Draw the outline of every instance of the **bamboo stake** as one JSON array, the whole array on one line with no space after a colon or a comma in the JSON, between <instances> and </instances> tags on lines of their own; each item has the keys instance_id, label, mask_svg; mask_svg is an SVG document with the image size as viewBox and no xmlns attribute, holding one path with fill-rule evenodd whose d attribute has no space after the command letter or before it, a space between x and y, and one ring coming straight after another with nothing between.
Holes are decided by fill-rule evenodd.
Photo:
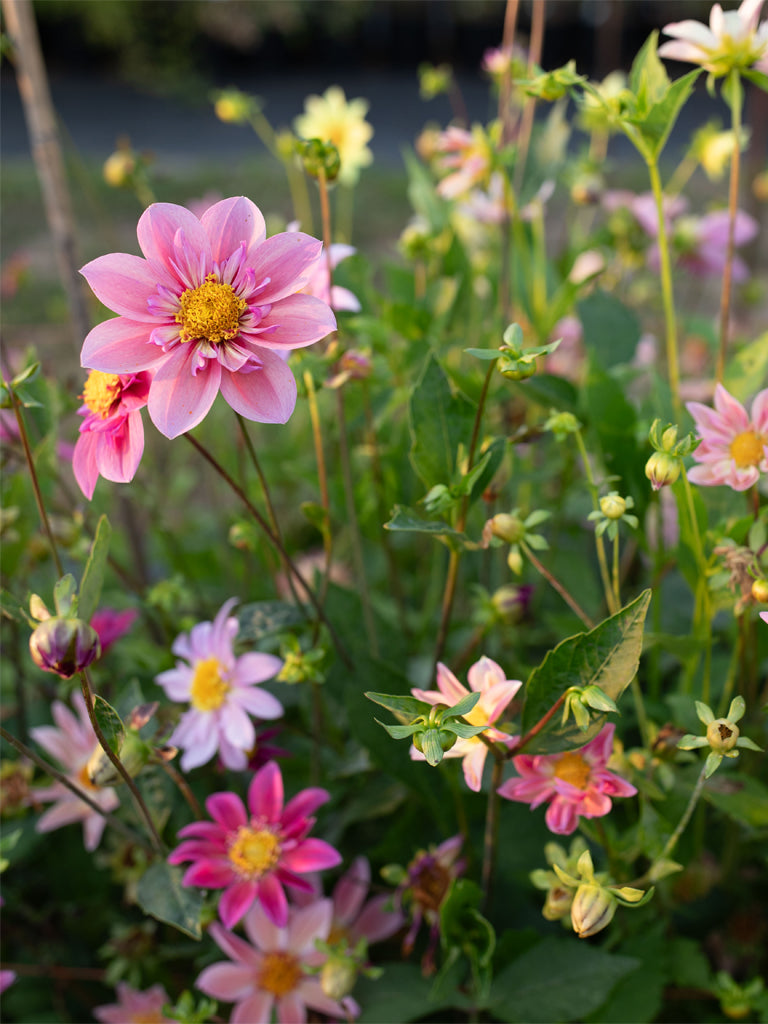
<instances>
[{"instance_id":1,"label":"bamboo stake","mask_svg":"<svg viewBox=\"0 0 768 1024\"><path fill-rule=\"evenodd\" d=\"M12 43L17 80L28 130L33 159L42 190L47 220L52 237L59 272L68 300L76 350L90 329L82 279L78 272L73 211L67 184L57 126L31 0L1 0L7 31Z\"/></svg>"}]
</instances>

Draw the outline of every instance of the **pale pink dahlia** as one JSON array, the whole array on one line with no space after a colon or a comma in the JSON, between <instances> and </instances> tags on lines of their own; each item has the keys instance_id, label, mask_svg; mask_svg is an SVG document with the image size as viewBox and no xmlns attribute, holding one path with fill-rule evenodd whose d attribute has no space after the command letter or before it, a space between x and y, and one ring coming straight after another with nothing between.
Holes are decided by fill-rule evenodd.
<instances>
[{"instance_id":1,"label":"pale pink dahlia","mask_svg":"<svg viewBox=\"0 0 768 1024\"><path fill-rule=\"evenodd\" d=\"M479 736L512 747L518 738L491 727L500 717L521 686L522 682L507 679L504 670L490 658L484 656L468 670L469 691L443 663L437 665L437 691L412 689L412 694L419 699L434 704L444 704L451 707L471 692L480 692L480 699L473 709L464 718L473 726L485 725L490 726L482 733L467 739L458 739L452 748L446 752L445 757L463 757L463 769L465 780L469 788L476 792L480 790L488 749ZM423 760L424 756L413 747L411 751L412 760Z\"/></svg>"},{"instance_id":2,"label":"pale pink dahlia","mask_svg":"<svg viewBox=\"0 0 768 1024\"><path fill-rule=\"evenodd\" d=\"M114 789L94 786L88 777L87 764L99 744L90 722L82 693L74 692L72 699L77 715L59 700L52 703L52 713L56 726L39 726L29 729L33 739L50 755L58 761L67 777L107 813L113 811L119 804L119 798ZM53 806L46 810L36 823L36 831L45 833L76 821L83 821L84 847L90 852L98 846L105 824L104 817L56 780L49 786L34 789L30 794L29 803L53 802Z\"/></svg>"},{"instance_id":3,"label":"pale pink dahlia","mask_svg":"<svg viewBox=\"0 0 768 1024\"><path fill-rule=\"evenodd\" d=\"M613 748L614 724L608 724L589 743L575 751L550 755L518 755L511 760L520 777L507 780L497 789L500 795L511 800L530 804L532 810L544 802L549 802L545 818L548 828L555 834L570 834L576 830L579 817L591 818L604 816L610 812L612 805L611 797L630 797L637 792L636 788L606 768Z\"/></svg>"},{"instance_id":4,"label":"pale pink dahlia","mask_svg":"<svg viewBox=\"0 0 768 1024\"><path fill-rule=\"evenodd\" d=\"M237 618L228 616L237 599L229 599L222 607L213 622L197 623L191 631L176 638L171 649L180 659L174 668L160 673L155 679L172 701L190 703L169 741L184 750L180 766L186 771L206 763L218 752L224 765L234 771L247 768L249 753L256 743L256 732L250 714L262 719L274 719L282 716L283 708L278 699L257 685L274 677L283 664L276 656L251 651L236 658L233 646L238 630Z\"/></svg>"},{"instance_id":5,"label":"pale pink dahlia","mask_svg":"<svg viewBox=\"0 0 768 1024\"><path fill-rule=\"evenodd\" d=\"M219 390L234 411L256 422L284 423L291 415L296 399L296 383L283 357L292 350L316 342L335 329L335 317L325 302L303 293L321 255L321 242L301 233L282 233L266 239L265 221L259 209L246 197L232 197L212 205L199 218L183 207L164 203L152 204L139 219L137 234L145 259L124 253L108 254L89 263L81 270L97 297L119 316L96 326L87 336L81 355L82 365L111 374L128 374L154 370L148 401L149 416L160 431L171 438L193 428L206 416Z\"/></svg>"},{"instance_id":6,"label":"pale pink dahlia","mask_svg":"<svg viewBox=\"0 0 768 1024\"><path fill-rule=\"evenodd\" d=\"M345 939L349 948L354 948L361 938L365 938L368 944L382 941L397 932L405 922L400 910L387 909L392 903L392 895L387 893L372 898L366 902L371 882L370 866L366 857L361 856L355 859L348 870L337 883L332 894L333 916L329 940L330 945Z\"/></svg>"},{"instance_id":7,"label":"pale pink dahlia","mask_svg":"<svg viewBox=\"0 0 768 1024\"><path fill-rule=\"evenodd\" d=\"M93 1011L96 1020L105 1024L174 1024L174 1019L166 1016L162 1013L162 1007L170 1001L162 985L155 985L143 992L135 989L126 983L121 982L116 985L117 1002L95 1007Z\"/></svg>"},{"instance_id":8,"label":"pale pink dahlia","mask_svg":"<svg viewBox=\"0 0 768 1024\"><path fill-rule=\"evenodd\" d=\"M331 900L322 899L302 908L291 908L282 926L276 925L259 905L253 906L243 919L249 942L214 923L209 929L209 934L230 960L213 964L204 969L194 984L206 994L216 999L236 1003L230 1018L231 1024L271 1024L275 1008L279 1024L306 1024L309 1009L336 1019L350 1020L360 1012L357 1005L349 996L340 1002L330 999L322 990L317 968L324 962L325 954L317 950L315 943L328 941L332 919Z\"/></svg>"},{"instance_id":9,"label":"pale pink dahlia","mask_svg":"<svg viewBox=\"0 0 768 1024\"><path fill-rule=\"evenodd\" d=\"M240 798L232 792L214 794L207 799L206 807L214 822L197 822L184 827L178 834L186 840L167 858L171 864L192 861L183 878L183 885L225 889L219 904L219 915L227 928L233 928L257 899L270 920L280 928L288 923L288 906L283 884L305 891L313 891L313 885L300 875L337 866L341 860L339 853L325 841L306 837L315 821L311 814L329 799L328 791L311 787L300 792L283 807L283 782L279 767L271 761L255 774L247 792L248 813Z\"/></svg>"},{"instance_id":10,"label":"pale pink dahlia","mask_svg":"<svg viewBox=\"0 0 768 1024\"><path fill-rule=\"evenodd\" d=\"M715 3L710 12L709 26L691 19L665 26L664 33L673 37L673 41L665 43L657 49L660 56L701 65L706 71L718 76L725 75L732 69L741 69L753 67L768 74L768 21L758 22L764 0L743 0L738 9L724 12L719 4Z\"/></svg>"},{"instance_id":11,"label":"pale pink dahlia","mask_svg":"<svg viewBox=\"0 0 768 1024\"><path fill-rule=\"evenodd\" d=\"M761 391L754 397L750 416L741 404L720 383L715 388L714 409L697 402L687 403L687 408L694 419L701 442L692 455L697 464L687 475L692 482L706 486L726 485L737 491L744 491L757 483L761 473L768 473L768 388Z\"/></svg>"},{"instance_id":12,"label":"pale pink dahlia","mask_svg":"<svg viewBox=\"0 0 768 1024\"><path fill-rule=\"evenodd\" d=\"M80 427L79 437L74 448L72 464L77 483L87 498L91 499L99 476L114 482L128 482L133 479L143 454L144 436L141 409L147 405L151 378L151 374L146 372L122 374L108 373L92 370L87 379L82 396L85 404L77 411L85 418Z\"/></svg>"}]
</instances>

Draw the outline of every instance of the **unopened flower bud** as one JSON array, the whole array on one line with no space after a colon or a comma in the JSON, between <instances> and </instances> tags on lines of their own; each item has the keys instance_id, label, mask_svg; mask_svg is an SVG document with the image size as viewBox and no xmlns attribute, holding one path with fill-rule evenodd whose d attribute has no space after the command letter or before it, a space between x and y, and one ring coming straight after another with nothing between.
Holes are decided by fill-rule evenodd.
<instances>
[{"instance_id":1,"label":"unopened flower bud","mask_svg":"<svg viewBox=\"0 0 768 1024\"><path fill-rule=\"evenodd\" d=\"M529 601L532 587L528 586L518 586L510 584L499 587L492 596L491 602L500 619L507 624L513 624L519 621L525 611Z\"/></svg>"},{"instance_id":2,"label":"unopened flower bud","mask_svg":"<svg viewBox=\"0 0 768 1024\"><path fill-rule=\"evenodd\" d=\"M437 729L431 728L422 732L418 732L413 735L413 743L415 748L421 753L423 753L424 738L426 731L432 731L436 732L439 744L442 750L446 752L454 746L458 737L454 732L444 729Z\"/></svg>"},{"instance_id":3,"label":"unopened flower bud","mask_svg":"<svg viewBox=\"0 0 768 1024\"><path fill-rule=\"evenodd\" d=\"M566 916L570 911L574 900L574 895L573 891L564 886L554 886L548 890L542 912L542 916L547 920L552 921L559 920Z\"/></svg>"},{"instance_id":4,"label":"unopened flower bud","mask_svg":"<svg viewBox=\"0 0 768 1024\"><path fill-rule=\"evenodd\" d=\"M507 513L499 513L492 517L490 521L492 535L502 540L507 543L514 544L523 539L525 531L524 524L520 518L514 515Z\"/></svg>"},{"instance_id":5,"label":"unopened flower bud","mask_svg":"<svg viewBox=\"0 0 768 1024\"><path fill-rule=\"evenodd\" d=\"M331 999L338 1001L351 993L357 977L357 969L353 960L348 957L330 956L323 965L320 977L320 983L323 993Z\"/></svg>"},{"instance_id":6,"label":"unopened flower bud","mask_svg":"<svg viewBox=\"0 0 768 1024\"><path fill-rule=\"evenodd\" d=\"M599 503L601 512L606 518L616 520L620 519L626 511L627 505L626 500L616 493L612 493L601 498Z\"/></svg>"},{"instance_id":7,"label":"unopened flower bud","mask_svg":"<svg viewBox=\"0 0 768 1024\"><path fill-rule=\"evenodd\" d=\"M69 678L89 665L101 655L101 646L98 633L87 623L80 619L52 617L39 624L30 636L29 645L32 658L36 665L45 671L53 672L63 678Z\"/></svg>"},{"instance_id":8,"label":"unopened flower bud","mask_svg":"<svg viewBox=\"0 0 768 1024\"><path fill-rule=\"evenodd\" d=\"M605 888L596 884L583 884L577 889L571 909L571 918L573 929L580 938L586 938L604 929L611 922L616 910L617 902L614 896Z\"/></svg>"},{"instance_id":9,"label":"unopened flower bud","mask_svg":"<svg viewBox=\"0 0 768 1024\"><path fill-rule=\"evenodd\" d=\"M752 598L757 602L763 604L768 603L768 580L761 578L753 580L751 591Z\"/></svg>"},{"instance_id":10,"label":"unopened flower bud","mask_svg":"<svg viewBox=\"0 0 768 1024\"><path fill-rule=\"evenodd\" d=\"M228 90L218 94L214 102L214 112L221 121L228 123L242 124L248 121L251 108L251 98L237 90Z\"/></svg>"},{"instance_id":11,"label":"unopened flower bud","mask_svg":"<svg viewBox=\"0 0 768 1024\"><path fill-rule=\"evenodd\" d=\"M658 491L663 487L673 484L679 477L681 470L679 459L664 452L655 451L650 456L645 467L645 475L650 481L654 490Z\"/></svg>"},{"instance_id":12,"label":"unopened flower bud","mask_svg":"<svg viewBox=\"0 0 768 1024\"><path fill-rule=\"evenodd\" d=\"M319 178L322 174L327 182L334 181L338 176L340 169L340 156L337 148L332 142L315 138L307 140L298 140L296 144L297 151L302 160L304 171L312 177Z\"/></svg>"},{"instance_id":13,"label":"unopened flower bud","mask_svg":"<svg viewBox=\"0 0 768 1024\"><path fill-rule=\"evenodd\" d=\"M729 752L736 746L740 732L737 726L731 721L722 718L714 720L707 725L706 737L711 749L717 753L724 754Z\"/></svg>"},{"instance_id":14,"label":"unopened flower bud","mask_svg":"<svg viewBox=\"0 0 768 1024\"><path fill-rule=\"evenodd\" d=\"M678 434L678 429L677 425L671 425L663 431L661 441L664 451L670 452L677 442Z\"/></svg>"},{"instance_id":15,"label":"unopened flower bud","mask_svg":"<svg viewBox=\"0 0 768 1024\"><path fill-rule=\"evenodd\" d=\"M119 149L108 157L103 166L102 174L106 183L113 187L118 188L128 186L136 169L136 160L133 154L129 151Z\"/></svg>"},{"instance_id":16,"label":"unopened flower bud","mask_svg":"<svg viewBox=\"0 0 768 1024\"><path fill-rule=\"evenodd\" d=\"M497 368L505 378L515 381L519 381L527 379L533 376L536 371L536 362L535 358L522 358L518 359L503 355L498 359Z\"/></svg>"},{"instance_id":17,"label":"unopened flower bud","mask_svg":"<svg viewBox=\"0 0 768 1024\"><path fill-rule=\"evenodd\" d=\"M523 567L523 558L519 549L515 546L510 548L507 558L507 564L510 570L517 575L521 575Z\"/></svg>"}]
</instances>

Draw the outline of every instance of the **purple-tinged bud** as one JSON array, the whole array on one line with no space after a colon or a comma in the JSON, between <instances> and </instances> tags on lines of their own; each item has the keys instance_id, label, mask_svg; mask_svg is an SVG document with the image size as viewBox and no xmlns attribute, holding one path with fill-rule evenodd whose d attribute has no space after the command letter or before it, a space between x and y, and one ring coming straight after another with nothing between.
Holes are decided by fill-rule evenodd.
<instances>
[{"instance_id":1,"label":"purple-tinged bud","mask_svg":"<svg viewBox=\"0 0 768 1024\"><path fill-rule=\"evenodd\" d=\"M67 679L88 666L101 655L101 646L98 633L87 623L82 620L71 618L52 617L39 624L30 636L29 645L32 658L36 665L45 671L53 672L63 678Z\"/></svg>"}]
</instances>

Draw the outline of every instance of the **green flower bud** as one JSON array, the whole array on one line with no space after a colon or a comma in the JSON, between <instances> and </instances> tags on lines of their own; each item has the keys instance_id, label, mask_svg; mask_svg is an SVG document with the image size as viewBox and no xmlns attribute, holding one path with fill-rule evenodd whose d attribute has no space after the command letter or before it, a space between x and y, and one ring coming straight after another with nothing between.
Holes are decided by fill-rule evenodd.
<instances>
[{"instance_id":1,"label":"green flower bud","mask_svg":"<svg viewBox=\"0 0 768 1024\"><path fill-rule=\"evenodd\" d=\"M501 513L492 517L490 521L492 535L502 540L507 543L516 544L524 538L525 532L525 527L523 521L517 516L507 513Z\"/></svg>"},{"instance_id":2,"label":"green flower bud","mask_svg":"<svg viewBox=\"0 0 768 1024\"><path fill-rule=\"evenodd\" d=\"M323 993L331 999L338 1001L349 995L355 984L357 977L357 968L352 958L341 956L330 956L323 965L320 976L320 983Z\"/></svg>"},{"instance_id":3,"label":"green flower bud","mask_svg":"<svg viewBox=\"0 0 768 1024\"><path fill-rule=\"evenodd\" d=\"M627 508L627 504L626 500L615 492L611 493L601 498L599 503L601 512L606 518L614 520L620 519L625 513Z\"/></svg>"},{"instance_id":4,"label":"green flower bud","mask_svg":"<svg viewBox=\"0 0 768 1024\"><path fill-rule=\"evenodd\" d=\"M223 91L217 94L214 99L214 112L221 121L228 123L241 124L247 122L250 116L252 104L251 98L238 90L233 89Z\"/></svg>"},{"instance_id":5,"label":"green flower bud","mask_svg":"<svg viewBox=\"0 0 768 1024\"><path fill-rule=\"evenodd\" d=\"M312 177L318 178L323 174L327 182L334 181L338 176L340 169L340 156L337 148L332 142L315 138L308 140L297 140L296 147L298 153L302 160L305 172Z\"/></svg>"},{"instance_id":6,"label":"green flower bud","mask_svg":"<svg viewBox=\"0 0 768 1024\"><path fill-rule=\"evenodd\" d=\"M505 378L515 381L519 381L527 379L533 376L536 371L536 363L535 359L525 357L518 359L503 355L498 359L497 368Z\"/></svg>"},{"instance_id":7,"label":"green flower bud","mask_svg":"<svg viewBox=\"0 0 768 1024\"><path fill-rule=\"evenodd\" d=\"M448 730L431 727L423 732L418 732L413 735L413 743L415 748L421 753L423 753L423 748L424 736L427 731L436 732L441 749L446 752L454 746L458 738L456 734Z\"/></svg>"},{"instance_id":8,"label":"green flower bud","mask_svg":"<svg viewBox=\"0 0 768 1024\"><path fill-rule=\"evenodd\" d=\"M574 899L574 893L565 886L557 885L551 887L547 893L542 911L542 915L546 920L553 921L559 920L566 916L571 910Z\"/></svg>"},{"instance_id":9,"label":"green flower bud","mask_svg":"<svg viewBox=\"0 0 768 1024\"><path fill-rule=\"evenodd\" d=\"M721 754L728 753L736 746L740 731L734 722L722 718L714 720L707 725L706 737L710 747L715 752Z\"/></svg>"},{"instance_id":10,"label":"green flower bud","mask_svg":"<svg viewBox=\"0 0 768 1024\"><path fill-rule=\"evenodd\" d=\"M751 595L754 600L759 603L764 604L768 603L768 580L760 578L753 581L751 589Z\"/></svg>"}]
</instances>

